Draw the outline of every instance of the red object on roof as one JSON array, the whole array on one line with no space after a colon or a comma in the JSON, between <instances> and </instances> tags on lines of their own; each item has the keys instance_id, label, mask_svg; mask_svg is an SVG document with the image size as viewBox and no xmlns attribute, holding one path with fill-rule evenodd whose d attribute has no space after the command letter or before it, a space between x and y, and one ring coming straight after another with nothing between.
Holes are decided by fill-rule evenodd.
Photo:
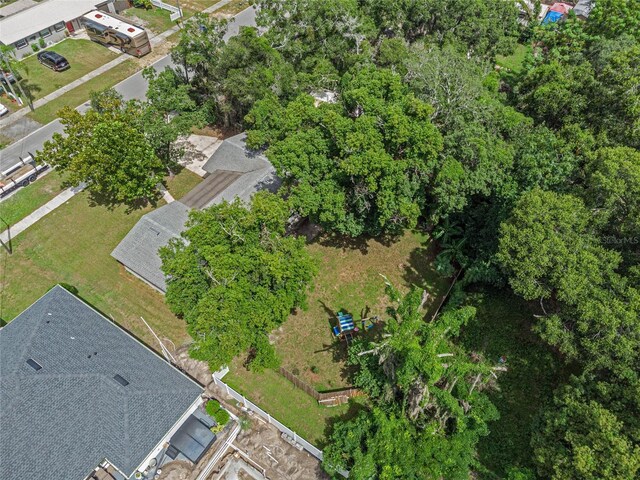
<instances>
[{"instance_id":1,"label":"red object on roof","mask_svg":"<svg viewBox=\"0 0 640 480\"><path fill-rule=\"evenodd\" d=\"M568 13L569 11L573 9L573 6L566 3L554 3L550 8L551 11L553 11L561 13L564 15Z\"/></svg>"}]
</instances>

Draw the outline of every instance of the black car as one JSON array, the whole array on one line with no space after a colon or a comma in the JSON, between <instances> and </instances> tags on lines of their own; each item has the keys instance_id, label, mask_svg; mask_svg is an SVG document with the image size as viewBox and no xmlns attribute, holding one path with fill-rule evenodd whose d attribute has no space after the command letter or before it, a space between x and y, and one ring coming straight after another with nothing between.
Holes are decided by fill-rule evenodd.
<instances>
[{"instance_id":1,"label":"black car","mask_svg":"<svg viewBox=\"0 0 640 480\"><path fill-rule=\"evenodd\" d=\"M37 54L37 57L40 63L50 68L55 71L61 71L71 67L65 57L55 52L51 51L42 51Z\"/></svg>"}]
</instances>

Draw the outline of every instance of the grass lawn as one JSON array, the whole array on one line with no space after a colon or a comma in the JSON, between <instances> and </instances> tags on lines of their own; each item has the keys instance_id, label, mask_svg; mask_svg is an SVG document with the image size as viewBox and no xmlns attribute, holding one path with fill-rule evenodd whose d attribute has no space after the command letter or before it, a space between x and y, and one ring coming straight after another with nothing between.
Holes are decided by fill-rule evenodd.
<instances>
[{"instance_id":1,"label":"grass lawn","mask_svg":"<svg viewBox=\"0 0 640 480\"><path fill-rule=\"evenodd\" d=\"M326 239L321 239L309 245L309 252L319 261L320 271L314 283L315 287L309 296L308 309L291 316L273 335L276 340L275 346L284 367L320 390L338 389L350 385L344 362L346 354L345 344L335 341L330 326L336 322L334 315L338 310L349 311L358 319L361 314L385 316L386 298L383 278L378 274L383 274L399 288L406 291L410 285L417 284L431 292L431 307L433 311L449 285L448 280L440 278L432 267L433 252L426 236L412 231L388 245L375 240L365 240L346 245ZM282 422L321 447L332 424L338 418L355 412L353 406L321 407L316 401L276 372L270 370L260 374L250 372L242 366L242 359L236 359L225 381L249 399L271 413Z\"/></svg>"},{"instance_id":2,"label":"grass lawn","mask_svg":"<svg viewBox=\"0 0 640 480\"><path fill-rule=\"evenodd\" d=\"M363 241L354 248L341 246L329 241L320 240L309 245L309 251L321 266L308 299L308 309L291 316L275 334L277 352L283 360L283 366L319 390L328 390L351 386L344 362L347 353L344 342L336 341L331 332L331 326L336 324L335 313L340 310L350 312L355 319L376 315L384 319L387 302L383 274L396 286L404 291L413 284L426 288L431 295L431 304L438 304L441 296L447 290L449 282L438 275L432 267L431 262L433 255L426 236L419 233L407 233L392 244L386 245L374 240Z\"/></svg>"},{"instance_id":3,"label":"grass lawn","mask_svg":"<svg viewBox=\"0 0 640 480\"><path fill-rule=\"evenodd\" d=\"M184 323L172 314L164 302L163 296L129 273L109 254L148 208L128 213L125 207L108 208L101 206L91 206L87 194L83 192L74 197L15 238L13 242L13 255L8 255L3 249L0 255L0 278L2 288L0 317L5 321L11 320L42 295L54 284L61 282L76 286L80 296L151 346L157 348L156 343L140 319L144 317L159 335L170 339L178 346L188 339Z\"/></svg>"},{"instance_id":4,"label":"grass lawn","mask_svg":"<svg viewBox=\"0 0 640 480\"><path fill-rule=\"evenodd\" d=\"M74 108L87 101L92 91L97 91L112 87L134 73L138 70L138 65L133 59L128 59L104 73L73 89L59 97L29 113L28 116L37 121L43 124L49 123L58 117L57 112L62 108L66 106Z\"/></svg>"},{"instance_id":5,"label":"grass lawn","mask_svg":"<svg viewBox=\"0 0 640 480\"><path fill-rule=\"evenodd\" d=\"M56 72L40 64L35 54L20 62L25 68L23 75L23 88L30 91L34 100L41 98L92 71L119 56L103 46L91 41L83 39L68 39L46 49L48 51L54 51L62 55L68 60L71 67L63 72Z\"/></svg>"},{"instance_id":6,"label":"grass lawn","mask_svg":"<svg viewBox=\"0 0 640 480\"><path fill-rule=\"evenodd\" d=\"M311 397L297 388L290 382L276 372L269 370L259 374L247 371L240 365L232 365L229 373L223 378L224 382L271 415L276 419L319 448L323 448L326 444L326 437L333 422L338 419L345 419L354 416L361 407L358 403L347 404L335 407L322 407Z\"/></svg>"},{"instance_id":7,"label":"grass lawn","mask_svg":"<svg viewBox=\"0 0 640 480\"><path fill-rule=\"evenodd\" d=\"M0 219L9 224L12 225L19 221L53 198L62 191L61 186L62 178L55 170L40 178L30 185L24 188L20 188L15 194L0 203ZM1 224L0 230L4 230L4 224Z\"/></svg>"},{"instance_id":8,"label":"grass lawn","mask_svg":"<svg viewBox=\"0 0 640 480\"><path fill-rule=\"evenodd\" d=\"M526 59L527 55L532 52L531 45L526 45L518 44L514 51L515 52L508 56L497 55L496 59L496 63L502 68L507 69L516 74L520 73L522 69L524 60Z\"/></svg>"},{"instance_id":9,"label":"grass lawn","mask_svg":"<svg viewBox=\"0 0 640 480\"><path fill-rule=\"evenodd\" d=\"M151 9L147 10L143 8L137 8L133 7L121 12L125 16L131 18L138 23L142 24L145 28L157 34L161 33L175 26L175 22L170 19L170 11L161 9L155 7Z\"/></svg>"},{"instance_id":10,"label":"grass lawn","mask_svg":"<svg viewBox=\"0 0 640 480\"><path fill-rule=\"evenodd\" d=\"M183 168L180 172L173 176L173 178L165 177L165 185L167 189L176 200L178 200L184 196L204 179L186 168Z\"/></svg>"},{"instance_id":11,"label":"grass lawn","mask_svg":"<svg viewBox=\"0 0 640 480\"><path fill-rule=\"evenodd\" d=\"M499 375L498 382L499 389L489 393L502 418L490 424L491 434L479 442L479 454L481 462L487 469L482 477L490 479L505 478L505 468L510 466L533 467L530 443L533 421L542 406L550 399L555 388L566 381L569 372L561 364L552 351L531 329L534 311L529 304L509 293L491 291L472 295L470 303L478 307L476 318L464 329L461 339L469 350L481 352L490 360L496 361L502 356L506 356L508 371Z\"/></svg>"}]
</instances>

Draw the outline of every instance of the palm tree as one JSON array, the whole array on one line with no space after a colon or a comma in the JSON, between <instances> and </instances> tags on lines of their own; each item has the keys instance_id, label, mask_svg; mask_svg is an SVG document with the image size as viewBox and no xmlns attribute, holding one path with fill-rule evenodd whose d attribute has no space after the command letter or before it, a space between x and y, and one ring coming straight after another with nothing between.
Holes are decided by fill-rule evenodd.
<instances>
[{"instance_id":1,"label":"palm tree","mask_svg":"<svg viewBox=\"0 0 640 480\"><path fill-rule=\"evenodd\" d=\"M16 94L11 83L7 77L6 71L8 70L13 76L20 91L21 97L26 99L32 112L34 109L30 96L26 95L16 74L18 71L26 72L24 65L15 58L14 50L13 47L5 45L0 45L0 69L5 81L15 98L19 98Z\"/></svg>"}]
</instances>

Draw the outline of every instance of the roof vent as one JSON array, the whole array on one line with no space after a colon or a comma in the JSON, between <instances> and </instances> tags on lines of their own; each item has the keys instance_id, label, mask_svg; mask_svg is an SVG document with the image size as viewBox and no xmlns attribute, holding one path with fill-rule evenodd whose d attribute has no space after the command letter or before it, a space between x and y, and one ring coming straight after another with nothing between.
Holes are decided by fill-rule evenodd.
<instances>
[{"instance_id":1,"label":"roof vent","mask_svg":"<svg viewBox=\"0 0 640 480\"><path fill-rule=\"evenodd\" d=\"M117 373L114 377L114 378L117 382L123 386L127 386L129 383L127 380L120 375L118 374Z\"/></svg>"},{"instance_id":2,"label":"roof vent","mask_svg":"<svg viewBox=\"0 0 640 480\"><path fill-rule=\"evenodd\" d=\"M95 18L102 18L103 16L102 14L98 13L96 13L95 16Z\"/></svg>"},{"instance_id":3,"label":"roof vent","mask_svg":"<svg viewBox=\"0 0 640 480\"><path fill-rule=\"evenodd\" d=\"M32 368L37 371L41 370L42 368L42 367L39 363L34 360L30 358L29 358L26 363Z\"/></svg>"}]
</instances>

